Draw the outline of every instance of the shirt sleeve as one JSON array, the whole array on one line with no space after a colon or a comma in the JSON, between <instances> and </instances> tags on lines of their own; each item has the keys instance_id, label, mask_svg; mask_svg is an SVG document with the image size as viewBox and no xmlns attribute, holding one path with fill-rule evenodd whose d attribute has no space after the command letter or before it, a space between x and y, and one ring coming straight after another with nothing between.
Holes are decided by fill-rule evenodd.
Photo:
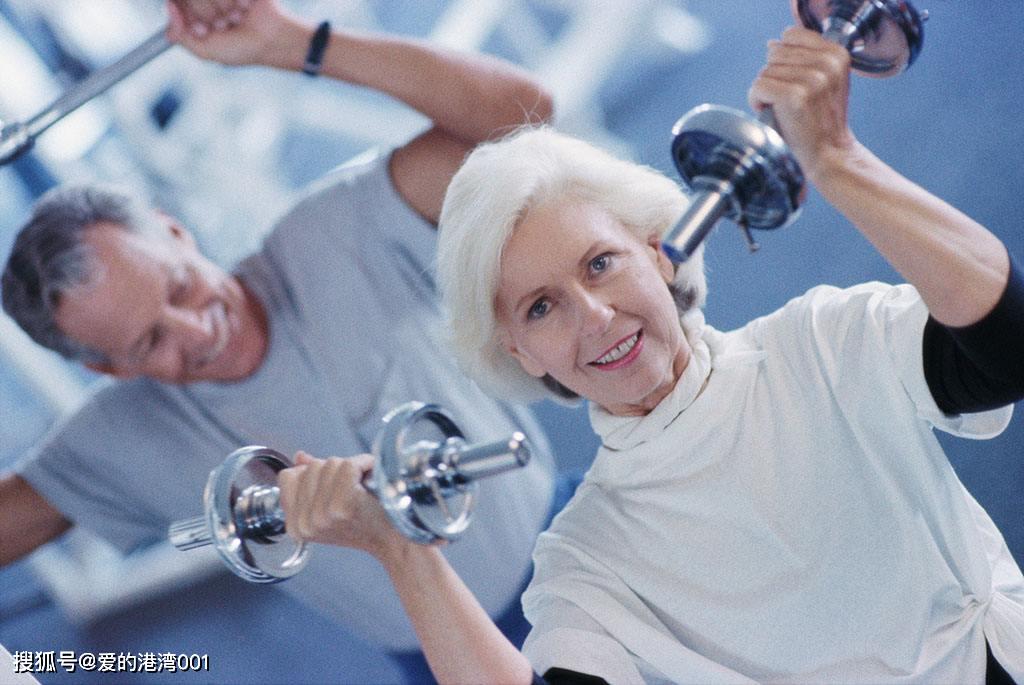
<instances>
[{"instance_id":1,"label":"shirt sleeve","mask_svg":"<svg viewBox=\"0 0 1024 685\"><path fill-rule=\"evenodd\" d=\"M540 624L545 627L531 631L523 648L524 653L537 671L544 674L545 681L552 683L600 682L629 683L641 683L643 679L632 657L620 643L612 638L587 614L569 602L552 598L544 602L544 614L552 618L557 616L557 622L547 620ZM591 680L574 680L570 678L581 675ZM547 680L553 672L553 679Z\"/></svg>"},{"instance_id":2,"label":"shirt sleeve","mask_svg":"<svg viewBox=\"0 0 1024 685\"><path fill-rule=\"evenodd\" d=\"M143 503L138 501L137 494L104 470L105 465L92 454L76 448L58 436L48 441L31 455L16 466L16 471L42 496L76 526L82 526L98 534L124 554L158 540L164 527L157 517L150 515Z\"/></svg>"},{"instance_id":3,"label":"shirt sleeve","mask_svg":"<svg viewBox=\"0 0 1024 685\"><path fill-rule=\"evenodd\" d=\"M909 400L916 416L933 427L956 436L977 439L991 438L1004 431L1012 416L1012 406L1003 406L985 411L950 414L939 407L929 387L924 370L924 332L929 315L927 308L916 289L910 284L894 285L872 282L843 289L821 285L791 301L780 310L759 322L758 328L775 331L776 344L783 347L779 341L789 339L789 348L782 351L793 358L794 368L802 368L807 357L814 358L820 372L852 419L858 421L877 421L877 404L885 396L887 401ZM903 390L897 395L882 392L894 383Z\"/></svg>"},{"instance_id":4,"label":"shirt sleeve","mask_svg":"<svg viewBox=\"0 0 1024 685\"><path fill-rule=\"evenodd\" d=\"M200 512L203 485L210 470L205 459L193 459L209 449L200 439L201 429L176 412L166 397L151 391L151 382L141 379L114 383L100 382L99 387L79 408L53 428L45 439L15 466L16 472L70 521L99 535L125 554L165 538L168 520L161 512L167 500L180 500L181 513L190 516Z\"/></svg>"},{"instance_id":5,"label":"shirt sleeve","mask_svg":"<svg viewBox=\"0 0 1024 685\"><path fill-rule=\"evenodd\" d=\"M945 327L930 316L925 326L923 344L923 367L928 386L939 408L947 414L978 412L996 408L1024 399L1024 366L1021 362L1024 337L1024 279L1011 257L1008 283L999 301L990 313L974 324L964 327Z\"/></svg>"}]
</instances>

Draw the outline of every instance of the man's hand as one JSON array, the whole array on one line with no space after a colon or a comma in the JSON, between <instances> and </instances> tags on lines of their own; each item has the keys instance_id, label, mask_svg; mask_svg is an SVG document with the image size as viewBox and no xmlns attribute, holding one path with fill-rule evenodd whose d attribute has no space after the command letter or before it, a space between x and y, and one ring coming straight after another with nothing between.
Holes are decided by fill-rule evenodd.
<instances>
[{"instance_id":1,"label":"man's hand","mask_svg":"<svg viewBox=\"0 0 1024 685\"><path fill-rule=\"evenodd\" d=\"M167 35L169 40L183 46L198 57L230 65L297 66L290 63L302 58L302 54L288 55L289 64L280 64L281 56L276 53L282 46L282 33L295 28L296 20L285 13L275 0L167 0L169 20Z\"/></svg>"}]
</instances>

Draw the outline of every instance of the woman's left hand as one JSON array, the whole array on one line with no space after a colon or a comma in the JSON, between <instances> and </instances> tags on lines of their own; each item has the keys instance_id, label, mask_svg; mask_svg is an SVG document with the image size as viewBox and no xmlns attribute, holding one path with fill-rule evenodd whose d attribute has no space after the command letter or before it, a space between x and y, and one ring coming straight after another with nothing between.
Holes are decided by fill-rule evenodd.
<instances>
[{"instance_id":1,"label":"woman's left hand","mask_svg":"<svg viewBox=\"0 0 1024 685\"><path fill-rule=\"evenodd\" d=\"M756 111L771 105L780 132L801 164L806 175L813 181L835 155L843 155L855 149L857 142L848 126L847 113L849 92L850 56L845 48L825 40L819 33L805 28L791 27L784 32L780 40L771 40L768 45L767 62L748 91L749 105Z\"/></svg>"}]
</instances>

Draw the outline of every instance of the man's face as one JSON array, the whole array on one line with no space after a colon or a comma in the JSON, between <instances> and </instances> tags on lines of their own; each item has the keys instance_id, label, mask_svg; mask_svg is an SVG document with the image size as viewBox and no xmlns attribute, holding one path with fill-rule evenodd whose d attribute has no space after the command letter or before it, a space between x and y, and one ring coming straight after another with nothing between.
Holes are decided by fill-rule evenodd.
<instances>
[{"instance_id":1,"label":"man's face","mask_svg":"<svg viewBox=\"0 0 1024 685\"><path fill-rule=\"evenodd\" d=\"M116 224L98 223L86 232L84 242L90 247L96 261L89 282L63 294L56 312L56 321L61 330L76 341L107 356L109 364L91 365L94 369L125 378L139 375L170 383L241 380L255 371L262 361L268 339L262 308L243 288L239 280L209 261L198 251L190 234L166 217L161 217L166 231L157 237L131 233Z\"/></svg>"}]
</instances>

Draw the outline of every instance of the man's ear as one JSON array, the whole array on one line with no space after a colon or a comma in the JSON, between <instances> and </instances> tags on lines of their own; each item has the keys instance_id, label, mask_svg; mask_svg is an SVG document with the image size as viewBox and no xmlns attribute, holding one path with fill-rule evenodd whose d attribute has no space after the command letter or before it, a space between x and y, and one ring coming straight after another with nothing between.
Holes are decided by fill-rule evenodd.
<instances>
[{"instance_id":1,"label":"man's ear","mask_svg":"<svg viewBox=\"0 0 1024 685\"><path fill-rule=\"evenodd\" d=\"M108 363L92 362L86 362L84 366L95 372L111 376L123 380L127 380L135 377L139 374L119 369L113 365Z\"/></svg>"},{"instance_id":2,"label":"man's ear","mask_svg":"<svg viewBox=\"0 0 1024 685\"><path fill-rule=\"evenodd\" d=\"M195 247L195 239L191 232L187 229L176 219L170 215L160 210L155 210L159 218L172 238L188 246Z\"/></svg>"}]
</instances>

